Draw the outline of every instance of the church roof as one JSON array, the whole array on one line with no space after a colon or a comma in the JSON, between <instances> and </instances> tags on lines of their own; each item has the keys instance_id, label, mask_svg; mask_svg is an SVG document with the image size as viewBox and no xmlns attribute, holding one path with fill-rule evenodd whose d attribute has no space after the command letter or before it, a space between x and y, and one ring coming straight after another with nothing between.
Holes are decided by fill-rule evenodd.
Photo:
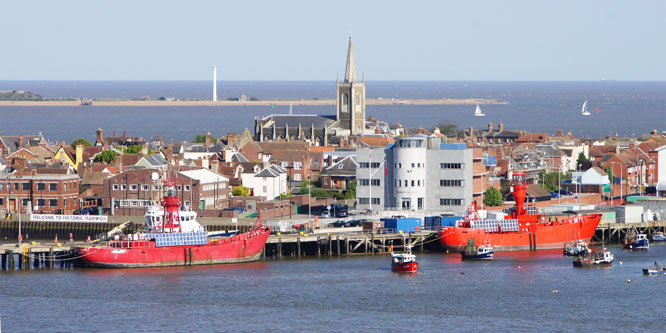
<instances>
[{"instance_id":1,"label":"church roof","mask_svg":"<svg viewBox=\"0 0 666 333\"><path fill-rule=\"evenodd\" d=\"M303 129L308 129L312 127L317 128L324 128L328 127L336 121L336 115L295 115L275 114L263 119L268 121L264 123L263 128L272 127L274 123L277 128L283 128L288 125L291 128L296 128L300 125Z\"/></svg>"}]
</instances>

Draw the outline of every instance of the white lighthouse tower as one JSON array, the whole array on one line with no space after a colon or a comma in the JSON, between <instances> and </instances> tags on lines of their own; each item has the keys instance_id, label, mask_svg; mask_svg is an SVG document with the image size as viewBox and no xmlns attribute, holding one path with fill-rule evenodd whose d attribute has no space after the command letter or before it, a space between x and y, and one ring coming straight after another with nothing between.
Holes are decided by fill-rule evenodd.
<instances>
[{"instance_id":1,"label":"white lighthouse tower","mask_svg":"<svg viewBox=\"0 0 666 333\"><path fill-rule=\"evenodd\" d=\"M216 102L217 102L217 67L216 65L212 65L213 73L213 101Z\"/></svg>"}]
</instances>

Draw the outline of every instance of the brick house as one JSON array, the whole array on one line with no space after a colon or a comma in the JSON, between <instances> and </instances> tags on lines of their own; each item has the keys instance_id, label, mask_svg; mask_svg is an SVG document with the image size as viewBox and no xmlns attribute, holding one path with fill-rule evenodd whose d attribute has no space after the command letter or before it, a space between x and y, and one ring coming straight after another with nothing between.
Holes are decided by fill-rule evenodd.
<instances>
[{"instance_id":1,"label":"brick house","mask_svg":"<svg viewBox=\"0 0 666 333\"><path fill-rule=\"evenodd\" d=\"M154 182L151 178L153 173L160 174L156 169L136 169L129 170L104 180L103 207L114 215L131 216L142 216L145 212L146 206L150 205L151 200L159 200L162 188L160 180ZM203 211L224 209L228 207L229 197L229 179L207 169L194 169L180 172L169 172L170 176L176 175L178 196L186 209L190 207L199 213Z\"/></svg>"},{"instance_id":2,"label":"brick house","mask_svg":"<svg viewBox=\"0 0 666 333\"><path fill-rule=\"evenodd\" d=\"M51 214L70 214L79 207L79 176L74 174L38 174L35 172L18 172L0 176L0 212L5 215L8 212L16 213L19 208L22 213L27 212L29 208L35 212Z\"/></svg>"}]
</instances>

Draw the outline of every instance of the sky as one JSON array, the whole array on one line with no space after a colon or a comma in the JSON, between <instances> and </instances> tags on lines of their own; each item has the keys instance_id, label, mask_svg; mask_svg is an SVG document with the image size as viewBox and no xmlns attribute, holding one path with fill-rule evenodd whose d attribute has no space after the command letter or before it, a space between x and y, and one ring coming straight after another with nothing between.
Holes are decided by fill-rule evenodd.
<instances>
[{"instance_id":1,"label":"sky","mask_svg":"<svg viewBox=\"0 0 666 333\"><path fill-rule=\"evenodd\" d=\"M0 6L0 80L209 80L212 76L211 65L218 65L218 80L335 80L338 73L343 77L349 33L353 34L357 71L366 74L367 80L461 81L595 81L603 79L638 81L666 81L666 1L574 0L542 1L538 0L386 1L288 1L177 1L165 0L61 1L43 0L7 1Z\"/></svg>"}]
</instances>

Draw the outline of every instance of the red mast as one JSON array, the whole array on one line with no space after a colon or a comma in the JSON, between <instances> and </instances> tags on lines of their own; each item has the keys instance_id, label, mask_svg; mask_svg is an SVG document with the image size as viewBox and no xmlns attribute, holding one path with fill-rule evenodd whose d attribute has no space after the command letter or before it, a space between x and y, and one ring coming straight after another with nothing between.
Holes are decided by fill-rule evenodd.
<instances>
[{"instance_id":1,"label":"red mast","mask_svg":"<svg viewBox=\"0 0 666 333\"><path fill-rule=\"evenodd\" d=\"M164 182L164 196L162 204L165 210L164 217L164 221L163 232L175 232L177 227L178 232L182 232L181 227L179 214L179 210L181 202L177 195L177 179L166 179Z\"/></svg>"}]
</instances>

